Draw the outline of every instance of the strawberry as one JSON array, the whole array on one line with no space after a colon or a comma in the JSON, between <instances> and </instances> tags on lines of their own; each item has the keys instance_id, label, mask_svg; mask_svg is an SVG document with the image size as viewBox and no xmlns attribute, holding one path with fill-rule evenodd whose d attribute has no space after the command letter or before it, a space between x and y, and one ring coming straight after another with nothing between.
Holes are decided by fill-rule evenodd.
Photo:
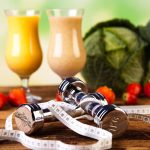
<instances>
[{"instance_id":1,"label":"strawberry","mask_svg":"<svg viewBox=\"0 0 150 150\"><path fill-rule=\"evenodd\" d=\"M137 104L137 100L138 100L136 95L126 92L123 94L123 98L122 96L123 99L127 105L132 105Z\"/></svg>"},{"instance_id":2,"label":"strawberry","mask_svg":"<svg viewBox=\"0 0 150 150\"><path fill-rule=\"evenodd\" d=\"M133 83L128 84L127 88L126 86L126 92L129 93L130 93L137 96L141 93L142 89L142 86L138 83L135 82Z\"/></svg>"},{"instance_id":3,"label":"strawberry","mask_svg":"<svg viewBox=\"0 0 150 150\"><path fill-rule=\"evenodd\" d=\"M27 103L26 95L24 89L20 88L18 88L10 90L8 95L9 99L9 101L13 106L17 106L17 107L22 104Z\"/></svg>"},{"instance_id":4,"label":"strawberry","mask_svg":"<svg viewBox=\"0 0 150 150\"><path fill-rule=\"evenodd\" d=\"M150 82L147 82L144 86L144 93L149 99L150 97Z\"/></svg>"},{"instance_id":5,"label":"strawberry","mask_svg":"<svg viewBox=\"0 0 150 150\"><path fill-rule=\"evenodd\" d=\"M115 100L116 97L114 91L110 88L106 86L102 86L100 87L95 91L97 92L103 95L104 95L104 96L106 99L108 103L109 104L113 104Z\"/></svg>"},{"instance_id":6,"label":"strawberry","mask_svg":"<svg viewBox=\"0 0 150 150\"><path fill-rule=\"evenodd\" d=\"M55 97L56 102L57 101L62 101L62 98L58 90Z\"/></svg>"},{"instance_id":7,"label":"strawberry","mask_svg":"<svg viewBox=\"0 0 150 150\"><path fill-rule=\"evenodd\" d=\"M2 93L0 93L0 109L2 109L7 102L8 101L7 96Z\"/></svg>"}]
</instances>

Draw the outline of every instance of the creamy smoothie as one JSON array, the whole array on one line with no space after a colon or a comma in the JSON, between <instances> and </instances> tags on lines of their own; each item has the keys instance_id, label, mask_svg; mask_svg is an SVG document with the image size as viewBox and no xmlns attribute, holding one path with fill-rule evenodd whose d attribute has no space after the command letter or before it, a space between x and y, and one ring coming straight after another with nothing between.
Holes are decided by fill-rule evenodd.
<instances>
[{"instance_id":1,"label":"creamy smoothie","mask_svg":"<svg viewBox=\"0 0 150 150\"><path fill-rule=\"evenodd\" d=\"M50 41L48 53L48 61L49 65L53 71L63 78L66 77L73 76L81 70L85 64L86 59L86 55L85 50L83 44L81 33L81 29L82 17L79 16L75 17L77 16L70 17L72 16L66 17L57 17L51 16L49 22L50 20L50 30L51 28L50 37Z\"/></svg>"}]
</instances>

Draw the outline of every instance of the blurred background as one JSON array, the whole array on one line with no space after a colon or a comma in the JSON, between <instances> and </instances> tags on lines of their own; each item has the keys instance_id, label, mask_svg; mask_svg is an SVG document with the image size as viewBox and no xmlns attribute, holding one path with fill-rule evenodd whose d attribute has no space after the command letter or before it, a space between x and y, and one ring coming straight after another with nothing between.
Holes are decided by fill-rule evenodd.
<instances>
[{"instance_id":1,"label":"blurred background","mask_svg":"<svg viewBox=\"0 0 150 150\"><path fill-rule=\"evenodd\" d=\"M11 86L20 85L20 81L19 77L8 68L5 62L5 53L7 38L7 19L4 13L4 9L37 9L41 11L41 17L39 25L39 30L40 40L44 57L41 67L31 76L30 81L30 85L54 85L59 84L61 80L48 66L46 57L47 53L49 37L49 31L50 29L46 12L47 9L56 8L84 8L85 10L82 27L82 35L84 36L87 31L94 25L99 22L104 21L115 18L124 18L129 20L136 25L143 25L147 23L150 18L150 1L146 0L108 0L67 0L69 1L63 0L4 0L6 1L0 0L0 86ZM80 72L77 76L81 78Z\"/></svg>"}]
</instances>

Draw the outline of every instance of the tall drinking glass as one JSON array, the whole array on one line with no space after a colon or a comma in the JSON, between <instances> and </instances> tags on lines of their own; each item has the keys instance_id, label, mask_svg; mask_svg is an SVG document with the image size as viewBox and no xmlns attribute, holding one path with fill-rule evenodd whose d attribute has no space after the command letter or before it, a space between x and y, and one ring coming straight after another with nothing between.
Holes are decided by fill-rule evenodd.
<instances>
[{"instance_id":1,"label":"tall drinking glass","mask_svg":"<svg viewBox=\"0 0 150 150\"><path fill-rule=\"evenodd\" d=\"M77 73L81 71L85 64L86 58L86 54L83 43L81 32L81 28L83 11L82 9L53 9L48 11L47 10L49 19L50 27L50 40L48 52L48 63L51 69L62 78L73 76Z\"/></svg>"},{"instance_id":2,"label":"tall drinking glass","mask_svg":"<svg viewBox=\"0 0 150 150\"><path fill-rule=\"evenodd\" d=\"M38 32L39 12L35 10L5 10L5 13L7 17L8 21L8 40L6 52L6 61L8 65L9 68L14 72L19 75L22 81L22 85L23 87L26 91L26 95L28 102L36 102L37 100L41 100L41 97L37 96L31 94L29 89L28 82L30 75L38 69L41 64L42 60L42 52L39 40Z\"/></svg>"}]
</instances>

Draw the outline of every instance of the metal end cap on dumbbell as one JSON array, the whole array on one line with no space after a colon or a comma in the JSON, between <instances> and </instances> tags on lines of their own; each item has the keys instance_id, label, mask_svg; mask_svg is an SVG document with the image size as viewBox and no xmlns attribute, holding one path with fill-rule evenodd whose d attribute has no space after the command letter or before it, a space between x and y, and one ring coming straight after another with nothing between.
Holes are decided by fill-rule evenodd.
<instances>
[{"instance_id":1,"label":"metal end cap on dumbbell","mask_svg":"<svg viewBox=\"0 0 150 150\"><path fill-rule=\"evenodd\" d=\"M43 128L44 122L44 116L42 111L40 107L36 104L26 104L22 105L16 110L15 115L15 122L18 129L29 135L30 134L31 134L42 128Z\"/></svg>"},{"instance_id":2,"label":"metal end cap on dumbbell","mask_svg":"<svg viewBox=\"0 0 150 150\"><path fill-rule=\"evenodd\" d=\"M64 79L62 82L59 87L59 91L62 96L62 99L63 97L64 101L68 101L68 90L66 89L68 89L70 85L74 85L77 89L83 92L87 93L88 90L87 87L84 82L77 78L73 77L69 77L69 78Z\"/></svg>"},{"instance_id":3,"label":"metal end cap on dumbbell","mask_svg":"<svg viewBox=\"0 0 150 150\"><path fill-rule=\"evenodd\" d=\"M115 105L111 105L109 106L114 106L114 109L108 113L107 113L106 117L103 117L102 122L102 128L107 130L108 131L112 133L114 139L115 138L119 137L124 133L125 133L128 127L128 119L127 115L123 110L116 106L115 108Z\"/></svg>"}]
</instances>

